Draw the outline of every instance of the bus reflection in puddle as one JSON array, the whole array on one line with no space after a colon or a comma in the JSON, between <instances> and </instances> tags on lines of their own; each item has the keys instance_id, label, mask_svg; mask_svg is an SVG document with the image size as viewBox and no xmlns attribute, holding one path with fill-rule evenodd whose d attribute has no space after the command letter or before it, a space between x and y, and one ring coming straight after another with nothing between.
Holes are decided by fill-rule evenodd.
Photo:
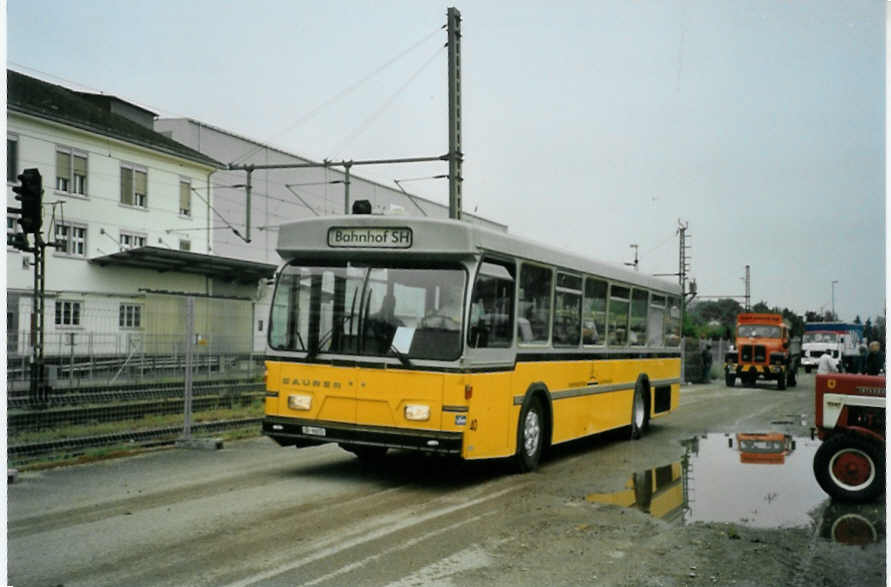
<instances>
[{"instance_id":1,"label":"bus reflection in puddle","mask_svg":"<svg viewBox=\"0 0 891 587\"><path fill-rule=\"evenodd\" d=\"M687 524L698 522L729 522L757 528L791 528L811 527L821 537L845 544L862 545L885 540L885 510L883 501L870 504L842 504L832 502L820 488L813 477L812 460L820 441L807 438L796 438L781 433L753 434L707 434L684 441L685 453L678 462L632 474L621 490L608 493L591 493L586 496L587 502L633 507L665 521Z\"/></svg>"}]
</instances>

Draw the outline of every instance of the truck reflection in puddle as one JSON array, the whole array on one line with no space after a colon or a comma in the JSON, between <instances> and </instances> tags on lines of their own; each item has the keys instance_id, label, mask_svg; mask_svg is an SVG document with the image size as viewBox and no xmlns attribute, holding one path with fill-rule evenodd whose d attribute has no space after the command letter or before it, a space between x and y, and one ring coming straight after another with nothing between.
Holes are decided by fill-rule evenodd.
<instances>
[{"instance_id":1,"label":"truck reflection in puddle","mask_svg":"<svg viewBox=\"0 0 891 587\"><path fill-rule=\"evenodd\" d=\"M742 433L737 435L709 434L691 438L683 443L685 451L679 462L632 474L621 490L608 493L591 493L585 497L588 502L633 507L666 521L686 524L698 522L729 522L757 528L811 527L821 537L847 544L867 544L885 539L885 501L857 505L832 503L814 480L811 461L820 441L807 438L794 438L783 433L751 434Z\"/></svg>"}]
</instances>

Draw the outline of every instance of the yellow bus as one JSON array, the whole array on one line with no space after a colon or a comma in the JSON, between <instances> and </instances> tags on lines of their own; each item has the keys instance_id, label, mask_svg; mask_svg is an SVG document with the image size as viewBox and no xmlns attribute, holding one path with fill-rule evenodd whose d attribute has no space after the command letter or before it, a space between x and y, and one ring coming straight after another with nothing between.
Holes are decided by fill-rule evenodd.
<instances>
[{"instance_id":1,"label":"yellow bus","mask_svg":"<svg viewBox=\"0 0 891 587\"><path fill-rule=\"evenodd\" d=\"M680 287L669 282L552 248L506 233L455 220L355 214L302 220L280 226L278 250L285 262L278 271L269 320L264 433L283 446L303 447L333 442L362 459L378 458L391 448L455 455L465 459L513 458L521 471L534 470L547 447L616 428L628 428L632 438L639 438L653 418L668 414L678 405L680 378Z\"/></svg>"}]
</instances>

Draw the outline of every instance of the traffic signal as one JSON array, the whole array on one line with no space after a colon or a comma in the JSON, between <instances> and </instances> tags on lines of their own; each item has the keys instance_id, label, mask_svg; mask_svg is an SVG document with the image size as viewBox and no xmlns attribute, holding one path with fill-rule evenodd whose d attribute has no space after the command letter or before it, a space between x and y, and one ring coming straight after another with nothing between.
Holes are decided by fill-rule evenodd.
<instances>
[{"instance_id":1,"label":"traffic signal","mask_svg":"<svg viewBox=\"0 0 891 587\"><path fill-rule=\"evenodd\" d=\"M31 233L35 234L40 231L42 223L42 178L37 168L22 170L24 171L17 177L21 184L12 188L16 194L15 198L21 202L21 216L18 221L25 234Z\"/></svg>"}]
</instances>

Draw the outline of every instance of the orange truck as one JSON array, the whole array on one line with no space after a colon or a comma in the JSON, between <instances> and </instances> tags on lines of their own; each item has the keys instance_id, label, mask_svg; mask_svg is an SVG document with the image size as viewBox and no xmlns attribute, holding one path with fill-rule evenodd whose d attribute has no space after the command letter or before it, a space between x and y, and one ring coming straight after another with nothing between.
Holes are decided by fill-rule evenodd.
<instances>
[{"instance_id":1,"label":"orange truck","mask_svg":"<svg viewBox=\"0 0 891 587\"><path fill-rule=\"evenodd\" d=\"M772 433L740 433L736 434L738 448L740 455L740 462L744 464L784 464L786 457L794 451L796 443L790 435L774 432Z\"/></svg>"},{"instance_id":2,"label":"orange truck","mask_svg":"<svg viewBox=\"0 0 891 587\"><path fill-rule=\"evenodd\" d=\"M790 326L780 314L766 313L742 313L737 316L736 348L725 355L724 369L726 386L733 387L738 377L744 385L753 386L759 379L777 382L778 389L782 390L789 386L797 385L797 372L800 362L800 341L793 339Z\"/></svg>"}]
</instances>

